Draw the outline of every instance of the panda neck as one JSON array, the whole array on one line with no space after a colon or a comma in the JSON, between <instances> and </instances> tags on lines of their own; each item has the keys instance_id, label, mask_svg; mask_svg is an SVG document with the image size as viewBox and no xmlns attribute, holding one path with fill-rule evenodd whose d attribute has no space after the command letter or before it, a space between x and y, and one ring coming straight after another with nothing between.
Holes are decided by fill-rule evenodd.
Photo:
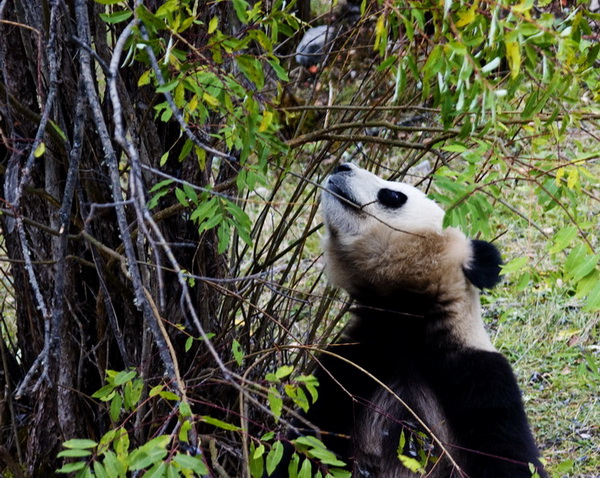
<instances>
[{"instance_id":1,"label":"panda neck","mask_svg":"<svg viewBox=\"0 0 600 478\"><path fill-rule=\"evenodd\" d=\"M478 290L470 286L462 295L451 297L434 297L417 292L404 290L398 291L391 297L382 297L372 294L355 298L358 304L354 311L359 321L358 328L362 326L375 330L381 338L381 328L387 329L391 337L396 335L396 331L400 334L412 334L426 338L430 342L435 342L437 347L445 346L490 351L495 351L483 324Z\"/></svg>"}]
</instances>

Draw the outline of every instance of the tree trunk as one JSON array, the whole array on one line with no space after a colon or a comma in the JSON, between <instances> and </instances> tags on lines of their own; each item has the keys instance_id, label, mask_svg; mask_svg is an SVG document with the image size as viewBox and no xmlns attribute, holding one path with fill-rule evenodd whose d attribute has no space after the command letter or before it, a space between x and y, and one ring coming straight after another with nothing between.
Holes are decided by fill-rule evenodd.
<instances>
[{"instance_id":1,"label":"tree trunk","mask_svg":"<svg viewBox=\"0 0 600 478\"><path fill-rule=\"evenodd\" d=\"M5 313L4 321L16 324L17 343L12 347L4 332L5 365L11 374L2 374L2 389L10 392L3 397L2 422L15 425L2 428L0 462L17 477L22 472L15 463L21 460L28 475L49 476L58 467L57 454L63 441L76 437L100 438L109 425L104 407L88 398L103 385L106 371L137 367L143 376L172 375L173 365L164 340L156 326L152 306L172 323L186 322L180 305L181 289L172 273L163 274L169 293L166 303L161 301L165 286L157 283L154 266L156 258L144 242L128 183L134 173L123 166L124 148L114 138L114 112L107 90L107 75L95 60L110 62L113 45L108 46L105 23L96 22L105 7L92 1L34 3L27 0L5 0L0 13L0 50L2 69L0 82L1 174L4 190L1 220L5 254L10 263L16 307L13 317ZM127 129L140 153L139 163L154 168L165 150L176 157L181 149L180 128L174 122L156 125L151 109L157 98L153 88L137 86L142 71L138 65L119 71L117 90ZM167 241L196 245L175 250L177 260L196 274L222 278L227 265L226 258L216 252L216 233L208 230L198 242L197 229L178 213L166 217L160 227ZM202 284L192 297L204 326L213 326L221 300L215 289ZM183 167L176 161L162 169L171 175L198 185L207 185L212 179L197 167ZM171 338L180 351L183 347L182 336L171 328ZM229 182L236 172L224 166L220 181ZM153 175L145 176L148 188L160 180ZM174 199L164 199L160 207L176 206ZM143 441L147 424L135 433ZM118 36L124 27L112 27L111 35ZM154 300L145 301L144 289ZM91 74L86 84L86 63ZM89 58L92 47L97 57ZM195 357L207 354L196 350Z\"/></svg>"}]
</instances>

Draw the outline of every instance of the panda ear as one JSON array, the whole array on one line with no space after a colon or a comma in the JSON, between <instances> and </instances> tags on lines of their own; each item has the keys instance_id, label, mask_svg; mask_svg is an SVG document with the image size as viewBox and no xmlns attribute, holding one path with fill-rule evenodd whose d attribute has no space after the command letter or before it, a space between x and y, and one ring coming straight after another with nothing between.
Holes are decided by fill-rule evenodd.
<instances>
[{"instance_id":1,"label":"panda ear","mask_svg":"<svg viewBox=\"0 0 600 478\"><path fill-rule=\"evenodd\" d=\"M502 259L499 251L495 246L488 242L480 240L471 240L470 242L472 253L469 263L463 269L466 276L472 284L481 289L488 288L492 288L500 282L501 278L501 271Z\"/></svg>"}]
</instances>

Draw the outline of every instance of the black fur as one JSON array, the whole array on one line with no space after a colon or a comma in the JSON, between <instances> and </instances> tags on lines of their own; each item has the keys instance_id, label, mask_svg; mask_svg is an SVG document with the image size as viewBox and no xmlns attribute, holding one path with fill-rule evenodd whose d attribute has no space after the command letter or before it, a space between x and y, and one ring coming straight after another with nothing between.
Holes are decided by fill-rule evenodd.
<instances>
[{"instance_id":1,"label":"black fur","mask_svg":"<svg viewBox=\"0 0 600 478\"><path fill-rule=\"evenodd\" d=\"M502 259L499 250L492 244L488 242L480 240L471 240L473 255L472 259L468 265L464 270L466 277L470 280L472 284L481 289L487 288L488 289L492 288L500 282L501 278L501 271Z\"/></svg>"},{"instance_id":2,"label":"black fur","mask_svg":"<svg viewBox=\"0 0 600 478\"><path fill-rule=\"evenodd\" d=\"M462 348L449 334L449 318L436 304L436 298L401 291L392 301L384 304L375 296L354 311L355 317L341 341L327 349L365 369L391 388L426 421L431 414L419 401L418 391L426 388L432 392L439 405L451 437L444 445L469 478L531 478L528 463L533 463L541 477L547 477L539 460L539 454L528 426L516 380L506 359L500 353ZM422 439L415 440L423 430L411 414L395 400L381 397L390 397L376 382L353 366L331 355L321 354L316 375L320 383L318 399L305 417L317 427L326 446L353 467L354 477L387 478L391 474L388 466L400 467L397 451L401 430L409 442L424 444ZM385 434L383 456L364 456L364 450L353 448L353 443L359 442L357 434L365 433L365 424L361 427L361 419L373 416L373 408L387 418L378 433ZM447 478L460 476L437 446L432 448L428 445L427 452L440 456L439 464L429 466L429 477ZM289 446L285 457L273 476L285 478L291 451ZM303 429L302 434L315 434L313 430ZM360 454L360 464L353 461Z\"/></svg>"}]
</instances>

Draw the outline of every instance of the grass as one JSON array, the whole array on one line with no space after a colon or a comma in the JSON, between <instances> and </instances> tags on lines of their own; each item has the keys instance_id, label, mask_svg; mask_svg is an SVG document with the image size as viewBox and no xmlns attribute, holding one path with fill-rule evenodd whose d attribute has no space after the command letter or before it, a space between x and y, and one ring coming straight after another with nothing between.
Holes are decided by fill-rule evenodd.
<instances>
[{"instance_id":1,"label":"grass","mask_svg":"<svg viewBox=\"0 0 600 478\"><path fill-rule=\"evenodd\" d=\"M545 239L538 230L508 214L500 217L510 232L497 241L507 258L527 256L539 280L519 291L520 275L509 276L503 285L487 298L484 313L497 348L508 357L513 366L522 390L529 418L551 475L555 477L592 478L600 476L600 405L599 401L600 379L600 335L600 318L597 313L582 311L582 301L574 299L572 290L560 277L561 262L567 254L548 255ZM537 209L532 191L525 187L512 191L511 203L523 205L531 214ZM560 214L543 214L539 211L535 216L546 231L557 230L565 225ZM597 200L589 198L578 206L582 214L592 221L597 214ZM597 235L591 239L597 241Z\"/></svg>"},{"instance_id":2,"label":"grass","mask_svg":"<svg viewBox=\"0 0 600 478\"><path fill-rule=\"evenodd\" d=\"M500 290L486 307L486 318L497 317L491 326L495 346L508 357L513 366L522 390L530 422L552 475L558 477L595 477L600 466L598 455L600 448L599 438L600 408L598 404L598 391L600 384L597 364L595 370L590 367L598 358L598 319L568 305L572 297L557 288L540 288L514 295L510 283ZM505 297L511 297L510 303Z\"/></svg>"}]
</instances>

